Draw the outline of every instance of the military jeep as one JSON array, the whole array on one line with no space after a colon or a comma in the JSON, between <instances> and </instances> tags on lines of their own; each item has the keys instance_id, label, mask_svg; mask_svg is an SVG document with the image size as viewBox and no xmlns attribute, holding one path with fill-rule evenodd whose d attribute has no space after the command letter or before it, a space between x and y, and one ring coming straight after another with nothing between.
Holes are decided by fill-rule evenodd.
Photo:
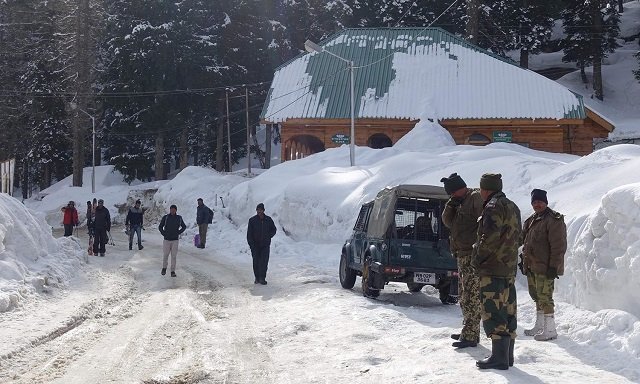
<instances>
[{"instance_id":1,"label":"military jeep","mask_svg":"<svg viewBox=\"0 0 640 384\"><path fill-rule=\"evenodd\" d=\"M379 191L375 200L362 205L351 236L345 243L342 249L339 271L340 282L343 288L350 289L355 285L356 277L361 275L362 293L368 297L376 297L388 282L405 282L410 292L418 292L426 285L431 285L438 289L440 299L445 305L454 302L457 295L457 264L449 249L448 231L441 221L441 213L449 197L443 187L424 185L401 185Z\"/></svg>"}]
</instances>

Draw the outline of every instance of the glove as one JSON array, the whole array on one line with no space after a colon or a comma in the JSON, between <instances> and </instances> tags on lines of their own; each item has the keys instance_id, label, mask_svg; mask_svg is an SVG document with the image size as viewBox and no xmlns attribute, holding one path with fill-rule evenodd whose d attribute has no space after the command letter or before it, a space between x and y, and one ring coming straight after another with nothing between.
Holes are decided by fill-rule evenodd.
<instances>
[{"instance_id":1,"label":"glove","mask_svg":"<svg viewBox=\"0 0 640 384\"><path fill-rule=\"evenodd\" d=\"M462 199L455 197L452 196L446 204L452 207L457 207L461 205L462 201Z\"/></svg>"},{"instance_id":2,"label":"glove","mask_svg":"<svg viewBox=\"0 0 640 384\"><path fill-rule=\"evenodd\" d=\"M549 267L546 272L546 277L551 280L558 278L559 278L558 274L557 273L557 269L555 268Z\"/></svg>"},{"instance_id":3,"label":"glove","mask_svg":"<svg viewBox=\"0 0 640 384\"><path fill-rule=\"evenodd\" d=\"M526 273L524 269L523 260L523 255L521 252L519 255L520 262L517 264L519 269L523 275L526 275Z\"/></svg>"}]
</instances>

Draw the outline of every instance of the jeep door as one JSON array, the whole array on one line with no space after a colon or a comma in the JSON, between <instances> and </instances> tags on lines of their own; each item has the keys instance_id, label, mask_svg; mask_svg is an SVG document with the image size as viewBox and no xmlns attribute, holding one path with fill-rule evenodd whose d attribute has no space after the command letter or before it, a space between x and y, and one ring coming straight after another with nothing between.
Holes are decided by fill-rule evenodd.
<instances>
[{"instance_id":1,"label":"jeep door","mask_svg":"<svg viewBox=\"0 0 640 384\"><path fill-rule=\"evenodd\" d=\"M362 264L364 253L367 248L368 244L366 236L370 215L373 205L373 201L362 206L357 220L354 229L352 240L353 262L357 264Z\"/></svg>"}]
</instances>

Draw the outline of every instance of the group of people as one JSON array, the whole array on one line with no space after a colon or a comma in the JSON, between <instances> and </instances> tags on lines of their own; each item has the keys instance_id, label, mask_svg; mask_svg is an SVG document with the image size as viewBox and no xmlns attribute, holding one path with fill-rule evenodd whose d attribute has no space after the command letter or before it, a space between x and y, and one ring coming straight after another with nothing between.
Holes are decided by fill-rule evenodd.
<instances>
[{"instance_id":1,"label":"group of people","mask_svg":"<svg viewBox=\"0 0 640 384\"><path fill-rule=\"evenodd\" d=\"M277 230L273 220L265 214L265 208L263 203L259 203L256 208L256 215L250 218L247 231L247 239L253 260L254 284L267 285L266 277L270 252L271 238L276 234ZM187 228L181 216L177 214L177 205L170 205L169 213L163 216L158 227L159 231L163 236L163 259L161 275L166 275L169 266L171 276L176 277L176 265L179 240L180 236ZM89 234L89 254L104 256L106 252L106 245L109 239L108 234L111 228L111 219L108 209L104 207L104 201L94 199L93 203L87 200L87 226ZM141 234L143 228L144 218L140 200L136 200L133 207L129 208L125 221L125 225L129 240L129 250L133 249L134 234L136 235L138 251L143 249ZM197 198L196 222L198 229L198 240L196 247L203 249L206 245L208 225L212 223L214 212L205 205L202 198ZM67 206L62 208L65 232L64 236L72 236L73 228L79 225L78 215L74 202L70 201ZM169 265L169 255L171 260Z\"/></svg>"},{"instance_id":2,"label":"group of people","mask_svg":"<svg viewBox=\"0 0 640 384\"><path fill-rule=\"evenodd\" d=\"M110 214L107 208L104 207L104 202L102 199L96 200L94 197L93 202L87 200L87 209L86 213L87 227L90 239L88 253L97 255L104 256L106 251L106 244L108 241L108 232L110 231L111 223ZM63 215L64 237L72 236L73 228L79 226L79 219L78 212L73 201L69 201L67 205L62 208Z\"/></svg>"},{"instance_id":3,"label":"group of people","mask_svg":"<svg viewBox=\"0 0 640 384\"><path fill-rule=\"evenodd\" d=\"M460 304L464 320L461 332L450 336L456 340L451 346L458 348L476 347L479 342L481 319L485 333L492 341L492 351L488 358L475 362L479 369L507 369L514 364L514 348L517 324L517 306L515 281L517 266L527 278L529 293L536 305L536 322L532 329L524 330L525 334L541 342L557 338L553 303L554 280L564 274L564 256L567 246L564 216L548 207L547 192L540 189L533 189L530 194L533 213L522 226L519 207L504 195L501 175L488 173L481 176L479 189L469 188L456 172L441 180L449 197L442 214L443 223L450 229L450 250L458 262L459 278ZM522 248L519 264L518 259L520 245Z\"/></svg>"}]
</instances>

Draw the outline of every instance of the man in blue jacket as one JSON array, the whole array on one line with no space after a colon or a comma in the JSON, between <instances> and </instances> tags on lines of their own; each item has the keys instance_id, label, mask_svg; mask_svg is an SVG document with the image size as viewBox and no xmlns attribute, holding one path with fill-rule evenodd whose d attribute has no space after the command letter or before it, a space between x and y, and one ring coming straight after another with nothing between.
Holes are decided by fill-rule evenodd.
<instances>
[{"instance_id":1,"label":"man in blue jacket","mask_svg":"<svg viewBox=\"0 0 640 384\"><path fill-rule=\"evenodd\" d=\"M267 285L266 276L269 258L271 238L276 234L277 230L273 220L268 216L264 214L265 210L263 203L259 203L256 208L257 214L249 219L247 234L247 240L250 247L253 260L253 268L255 279L253 284L258 284Z\"/></svg>"},{"instance_id":2,"label":"man in blue jacket","mask_svg":"<svg viewBox=\"0 0 640 384\"><path fill-rule=\"evenodd\" d=\"M176 278L176 272L175 274L177 251L178 253L179 235L181 234L186 230L186 226L181 216L177 214L177 205L170 205L170 213L165 215L161 220L159 228L160 233L164 236L163 247L163 266L160 274L165 275L168 263L168 258L170 252L171 254L171 276Z\"/></svg>"}]
</instances>

